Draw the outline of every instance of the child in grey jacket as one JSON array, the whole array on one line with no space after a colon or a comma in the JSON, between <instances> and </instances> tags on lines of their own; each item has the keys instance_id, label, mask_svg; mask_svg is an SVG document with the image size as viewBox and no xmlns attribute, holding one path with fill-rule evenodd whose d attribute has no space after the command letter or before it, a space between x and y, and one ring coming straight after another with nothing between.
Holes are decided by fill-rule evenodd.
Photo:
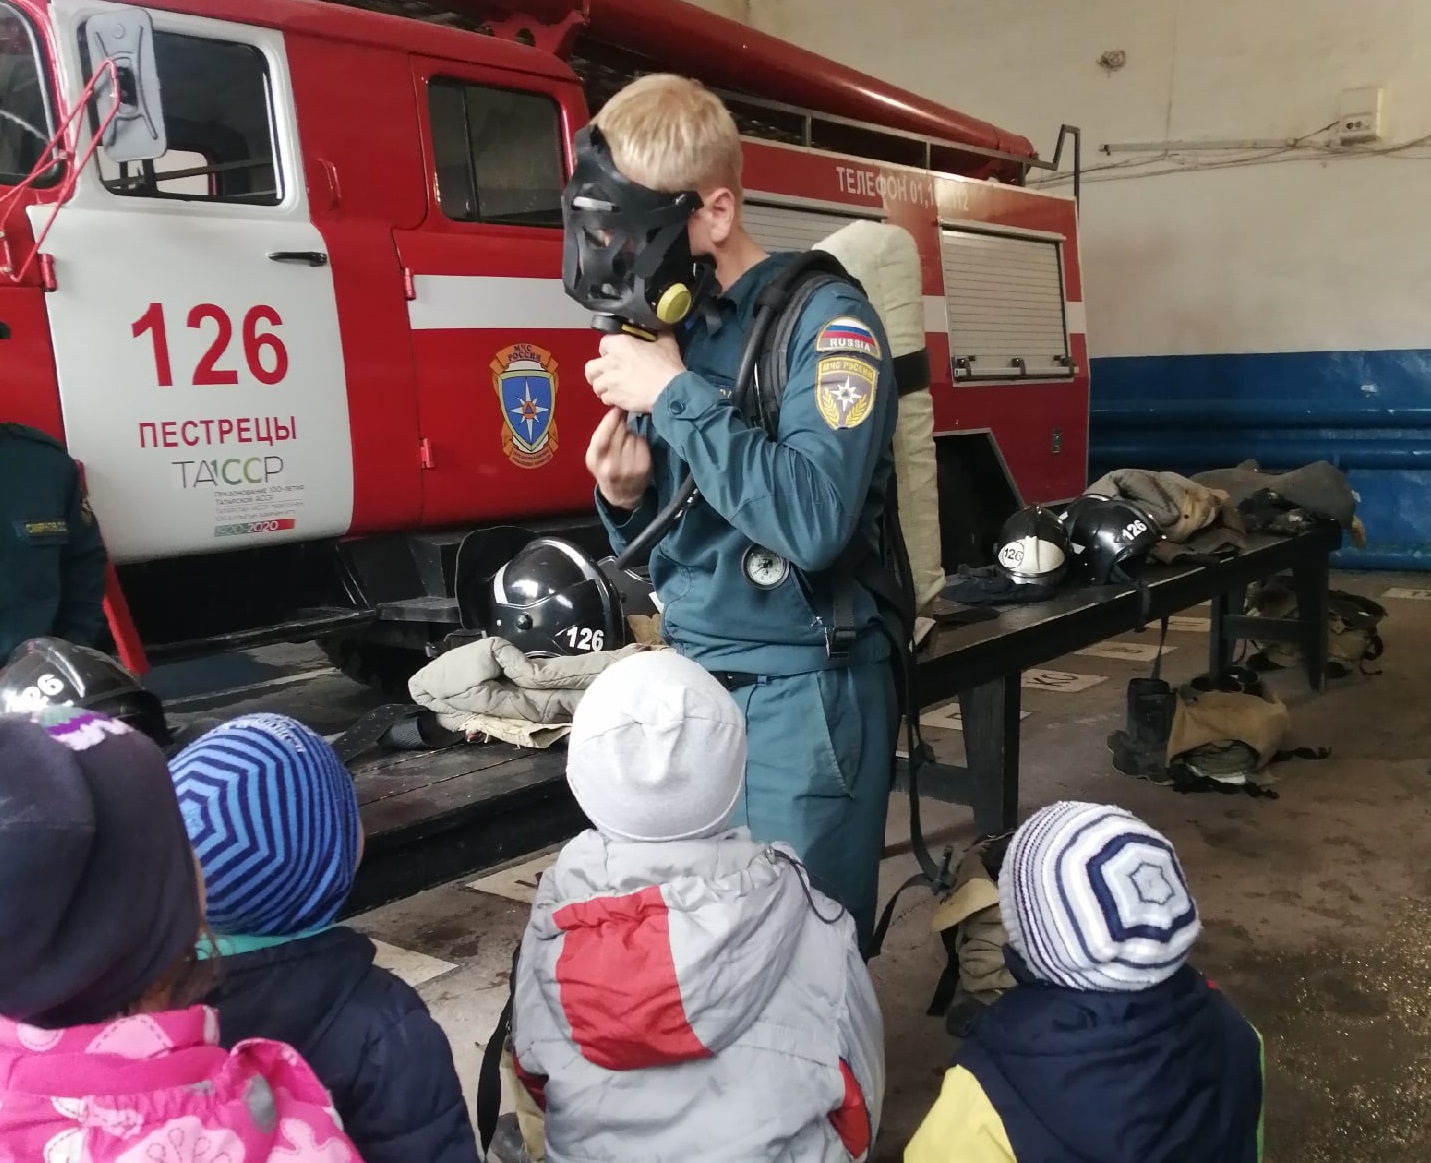
<instances>
[{"instance_id":1,"label":"child in grey jacket","mask_svg":"<svg viewBox=\"0 0 1431 1163\"><path fill-rule=\"evenodd\" d=\"M589 688L575 713L566 772L575 797L594 826L571 841L542 879L519 955L514 991L513 1054L516 1075L545 1114L545 1154L552 1163L591 1159L786 1160L832 1163L867 1158L880 1121L885 1077L882 1021L849 913L811 887L802 867L784 845L756 843L729 822L743 794L747 739L741 713L726 689L699 665L668 649L635 655L610 666Z\"/></svg>"}]
</instances>

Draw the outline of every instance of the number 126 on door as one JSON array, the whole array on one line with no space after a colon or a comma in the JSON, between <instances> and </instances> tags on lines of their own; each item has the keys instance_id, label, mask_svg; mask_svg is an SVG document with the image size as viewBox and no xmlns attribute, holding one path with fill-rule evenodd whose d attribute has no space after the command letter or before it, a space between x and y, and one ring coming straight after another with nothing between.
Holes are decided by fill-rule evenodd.
<instances>
[{"instance_id":1,"label":"number 126 on door","mask_svg":"<svg viewBox=\"0 0 1431 1163\"><path fill-rule=\"evenodd\" d=\"M201 303L190 309L186 316L186 328L200 332L208 341L207 347L187 376L192 386L231 386L240 383L240 371L230 363L235 327L233 319L225 309L213 303ZM277 330L284 321L273 307L260 304L246 310L240 325L242 359L250 376L261 384L271 386L281 383L287 375L289 364L288 350ZM147 335L151 341L156 382L159 387L174 387L175 368L171 352L166 309L161 303L154 303L130 326L133 337L138 340Z\"/></svg>"}]
</instances>

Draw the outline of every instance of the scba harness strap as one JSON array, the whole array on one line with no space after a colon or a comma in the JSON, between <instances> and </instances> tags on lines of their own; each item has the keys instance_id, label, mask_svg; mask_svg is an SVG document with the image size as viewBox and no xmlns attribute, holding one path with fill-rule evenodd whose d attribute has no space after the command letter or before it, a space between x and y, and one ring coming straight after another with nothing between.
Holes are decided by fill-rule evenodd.
<instances>
[{"instance_id":1,"label":"scba harness strap","mask_svg":"<svg viewBox=\"0 0 1431 1163\"><path fill-rule=\"evenodd\" d=\"M483 1050L479 1065L475 1111L475 1127L483 1154L487 1156L499 1120L501 1108L501 1057L506 1044L511 1037L517 975L521 947L519 941L513 952L508 994L494 1030Z\"/></svg>"},{"instance_id":2,"label":"scba harness strap","mask_svg":"<svg viewBox=\"0 0 1431 1163\"><path fill-rule=\"evenodd\" d=\"M858 282L832 254L814 249L799 255L757 296L757 323L763 312L775 312L775 321L762 350L755 352L749 384L737 382L735 403L747 421L764 429L772 440L778 439L780 407L788 380L791 350L797 328L808 303L822 288L841 283L863 290ZM877 547L855 537L831 567L816 576L831 583L834 614L827 636L832 657L846 656L861 632L854 615L855 587L859 585L874 595L884 617L893 614L912 645L916 609L911 570L899 520L895 477L891 473ZM928 351L921 350L894 360L897 390L900 397L929 386ZM767 332L759 326L753 328L748 344L758 344ZM748 360L742 355L742 371Z\"/></svg>"},{"instance_id":3,"label":"scba harness strap","mask_svg":"<svg viewBox=\"0 0 1431 1163\"><path fill-rule=\"evenodd\" d=\"M870 959L878 955L900 891L917 884L927 884L937 892L949 887L952 847L937 864L922 835L918 789L918 769L933 758L920 730L914 636L917 605L910 562L898 514L897 482L891 469L876 545L856 535L830 568L813 575L794 570L808 594L816 586L829 586L833 616L825 634L831 658L846 658L862 631L854 615L859 588L875 599L881 630L890 641L894 660L898 710L905 723L909 768L908 786L912 849L921 869L887 904L865 956ZM741 357L734 403L748 423L761 427L773 441L778 439L780 407L787 384L794 336L807 305L822 288L843 283L864 292L859 283L831 253L813 249L797 256L757 297L755 322ZM901 396L929 386L927 351L895 359L896 385Z\"/></svg>"}]
</instances>

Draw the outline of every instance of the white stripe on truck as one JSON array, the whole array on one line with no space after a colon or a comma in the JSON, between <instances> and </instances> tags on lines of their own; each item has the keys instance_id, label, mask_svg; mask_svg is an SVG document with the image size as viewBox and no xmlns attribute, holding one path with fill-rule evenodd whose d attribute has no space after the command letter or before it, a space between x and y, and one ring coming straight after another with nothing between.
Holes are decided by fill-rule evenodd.
<instances>
[{"instance_id":1,"label":"white stripe on truck","mask_svg":"<svg viewBox=\"0 0 1431 1163\"><path fill-rule=\"evenodd\" d=\"M470 276L419 275L414 278L415 299L408 304L410 325L413 330L462 329L499 329L590 328L591 313L576 303L567 295L560 279Z\"/></svg>"},{"instance_id":2,"label":"white stripe on truck","mask_svg":"<svg viewBox=\"0 0 1431 1163\"><path fill-rule=\"evenodd\" d=\"M469 329L584 329L590 327L591 314L567 295L560 279L456 275L419 275L414 278L416 297L408 306L412 330ZM943 296L925 295L923 299L925 331L931 333L948 334L947 309ZM1071 301L1066 304L1068 330L1073 333L1086 333L1084 303Z\"/></svg>"}]
</instances>

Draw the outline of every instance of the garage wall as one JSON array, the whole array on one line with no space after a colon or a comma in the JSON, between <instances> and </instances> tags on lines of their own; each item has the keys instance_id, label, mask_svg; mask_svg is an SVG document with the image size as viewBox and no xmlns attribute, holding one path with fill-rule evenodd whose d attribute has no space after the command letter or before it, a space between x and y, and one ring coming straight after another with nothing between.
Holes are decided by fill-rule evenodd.
<instances>
[{"instance_id":1,"label":"garage wall","mask_svg":"<svg viewBox=\"0 0 1431 1163\"><path fill-rule=\"evenodd\" d=\"M1025 135L1050 154L1060 120L1083 127L1085 151L1082 241L1095 400L1093 470L1132 464L1193 470L1250 456L1284 468L1326 455L1344 465L1360 493L1374 553L1358 555L1363 564L1431 566L1431 480L1418 467L1431 450L1431 144L1386 152L1431 133L1431 6L1415 0L1066 0L900 0L882 6L876 31L868 4L854 0L748 0L753 25ZM1329 153L1323 128L1338 118L1341 89L1384 85L1387 136L1381 145ZM1229 141L1259 142L1255 149L1098 152L1104 144ZM1124 66L1110 72L1097 63L1111 49L1127 54ZM707 4L739 17L739 4ZM1295 148L1263 144L1300 138Z\"/></svg>"}]
</instances>

